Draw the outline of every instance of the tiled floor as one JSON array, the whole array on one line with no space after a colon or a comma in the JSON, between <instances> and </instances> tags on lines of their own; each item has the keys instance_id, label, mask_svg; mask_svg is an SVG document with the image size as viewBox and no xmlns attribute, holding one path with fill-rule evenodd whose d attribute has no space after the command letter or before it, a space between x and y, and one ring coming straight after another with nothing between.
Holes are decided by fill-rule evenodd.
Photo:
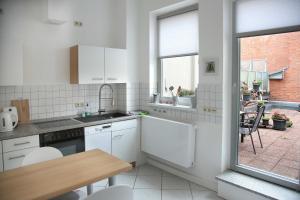
<instances>
[{"instance_id":1,"label":"tiled floor","mask_svg":"<svg viewBox=\"0 0 300 200\"><path fill-rule=\"evenodd\" d=\"M222 198L218 197L216 192L210 190L173 175L163 171L157 168L150 165L144 165L126 173L117 176L117 184L125 184L131 186L134 190L134 200L221 200ZM107 187L107 181L102 181L101 183L97 183L93 190L96 191Z\"/></svg>"},{"instance_id":2,"label":"tiled floor","mask_svg":"<svg viewBox=\"0 0 300 200\"><path fill-rule=\"evenodd\" d=\"M271 113L276 112L285 113L293 122L293 127L289 128L285 131L279 131L271 129L266 129L260 128L259 132L260 130L263 146L261 149L257 134L253 134L255 147L258 154L254 155L252 147L250 137L245 137L244 143L240 143L239 148L239 159L240 163L271 172L285 176L295 179L299 179L300 169L300 112L296 111L279 109L273 109ZM272 123L272 120L269 121Z\"/></svg>"}]
</instances>

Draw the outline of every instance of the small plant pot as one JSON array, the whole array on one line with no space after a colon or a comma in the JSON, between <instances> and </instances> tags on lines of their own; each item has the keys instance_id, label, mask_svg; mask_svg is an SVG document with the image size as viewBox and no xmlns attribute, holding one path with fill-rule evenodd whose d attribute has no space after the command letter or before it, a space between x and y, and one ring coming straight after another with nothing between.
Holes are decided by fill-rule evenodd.
<instances>
[{"instance_id":1,"label":"small plant pot","mask_svg":"<svg viewBox=\"0 0 300 200\"><path fill-rule=\"evenodd\" d=\"M260 87L260 84L253 84L253 90L258 91Z\"/></svg>"},{"instance_id":2,"label":"small plant pot","mask_svg":"<svg viewBox=\"0 0 300 200\"><path fill-rule=\"evenodd\" d=\"M243 100L245 101L249 101L251 96L250 94L243 94Z\"/></svg>"},{"instance_id":3,"label":"small plant pot","mask_svg":"<svg viewBox=\"0 0 300 200\"><path fill-rule=\"evenodd\" d=\"M177 106L178 104L178 97L177 96L173 96L172 98L173 104L173 106Z\"/></svg>"},{"instance_id":4,"label":"small plant pot","mask_svg":"<svg viewBox=\"0 0 300 200\"><path fill-rule=\"evenodd\" d=\"M262 123L264 126L268 126L269 124L269 119L264 119L263 118Z\"/></svg>"},{"instance_id":5,"label":"small plant pot","mask_svg":"<svg viewBox=\"0 0 300 200\"><path fill-rule=\"evenodd\" d=\"M286 130L286 120L279 120L273 119L273 129L282 131Z\"/></svg>"}]
</instances>

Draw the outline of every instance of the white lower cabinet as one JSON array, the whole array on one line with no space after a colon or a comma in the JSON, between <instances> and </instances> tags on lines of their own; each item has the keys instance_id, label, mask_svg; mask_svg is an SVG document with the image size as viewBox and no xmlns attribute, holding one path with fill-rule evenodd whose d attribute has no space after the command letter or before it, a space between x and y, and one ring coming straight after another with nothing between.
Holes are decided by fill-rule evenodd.
<instances>
[{"instance_id":1,"label":"white lower cabinet","mask_svg":"<svg viewBox=\"0 0 300 200\"><path fill-rule=\"evenodd\" d=\"M7 152L8 153L3 153L3 156L4 170L8 170L16 168L21 167L24 157L30 153L34 150L38 148L39 147L32 147L34 148L29 148L15 151Z\"/></svg>"},{"instance_id":2,"label":"white lower cabinet","mask_svg":"<svg viewBox=\"0 0 300 200\"><path fill-rule=\"evenodd\" d=\"M112 132L112 155L113 155L123 160L128 162L132 162L136 161L137 153L137 129L135 128L129 128L131 129L126 129Z\"/></svg>"},{"instance_id":3,"label":"white lower cabinet","mask_svg":"<svg viewBox=\"0 0 300 200\"><path fill-rule=\"evenodd\" d=\"M99 149L104 151L110 154L111 152L111 124L102 124L104 125L99 125L85 128L85 149L86 151L94 149Z\"/></svg>"}]
</instances>

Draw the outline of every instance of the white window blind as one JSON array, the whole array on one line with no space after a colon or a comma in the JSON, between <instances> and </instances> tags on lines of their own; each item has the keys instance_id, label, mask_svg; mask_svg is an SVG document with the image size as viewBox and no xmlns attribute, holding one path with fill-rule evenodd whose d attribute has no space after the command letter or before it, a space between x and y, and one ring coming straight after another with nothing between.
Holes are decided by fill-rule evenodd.
<instances>
[{"instance_id":1,"label":"white window blind","mask_svg":"<svg viewBox=\"0 0 300 200\"><path fill-rule=\"evenodd\" d=\"M236 33L243 33L248 32L265 30L300 25L300 0L238 0L236 3Z\"/></svg>"},{"instance_id":2,"label":"white window blind","mask_svg":"<svg viewBox=\"0 0 300 200\"><path fill-rule=\"evenodd\" d=\"M180 55L193 54L198 54L198 39L199 35L198 26L198 10L194 10L196 11L191 11L181 14L161 19L158 20L159 30L159 57L164 57Z\"/></svg>"}]
</instances>

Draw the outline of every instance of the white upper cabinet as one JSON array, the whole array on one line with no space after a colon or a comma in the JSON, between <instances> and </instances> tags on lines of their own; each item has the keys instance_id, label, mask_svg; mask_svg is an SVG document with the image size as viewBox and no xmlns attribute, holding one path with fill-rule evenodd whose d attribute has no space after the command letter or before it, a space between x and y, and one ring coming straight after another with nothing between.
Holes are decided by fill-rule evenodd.
<instances>
[{"instance_id":1,"label":"white upper cabinet","mask_svg":"<svg viewBox=\"0 0 300 200\"><path fill-rule=\"evenodd\" d=\"M81 45L79 46L71 47L70 56L71 54L70 65L70 80L71 84L87 84L100 83L104 83L104 70L105 66L104 49L103 47L89 46L85 46Z\"/></svg>"},{"instance_id":2,"label":"white upper cabinet","mask_svg":"<svg viewBox=\"0 0 300 200\"><path fill-rule=\"evenodd\" d=\"M126 51L127 50L123 49L105 48L105 82L108 83L125 83L127 80L127 60Z\"/></svg>"},{"instance_id":3,"label":"white upper cabinet","mask_svg":"<svg viewBox=\"0 0 300 200\"><path fill-rule=\"evenodd\" d=\"M122 49L116 49L93 46L89 46L79 45L70 48L70 84L76 84L115 83L125 83L127 75L126 64L126 50Z\"/></svg>"}]
</instances>

